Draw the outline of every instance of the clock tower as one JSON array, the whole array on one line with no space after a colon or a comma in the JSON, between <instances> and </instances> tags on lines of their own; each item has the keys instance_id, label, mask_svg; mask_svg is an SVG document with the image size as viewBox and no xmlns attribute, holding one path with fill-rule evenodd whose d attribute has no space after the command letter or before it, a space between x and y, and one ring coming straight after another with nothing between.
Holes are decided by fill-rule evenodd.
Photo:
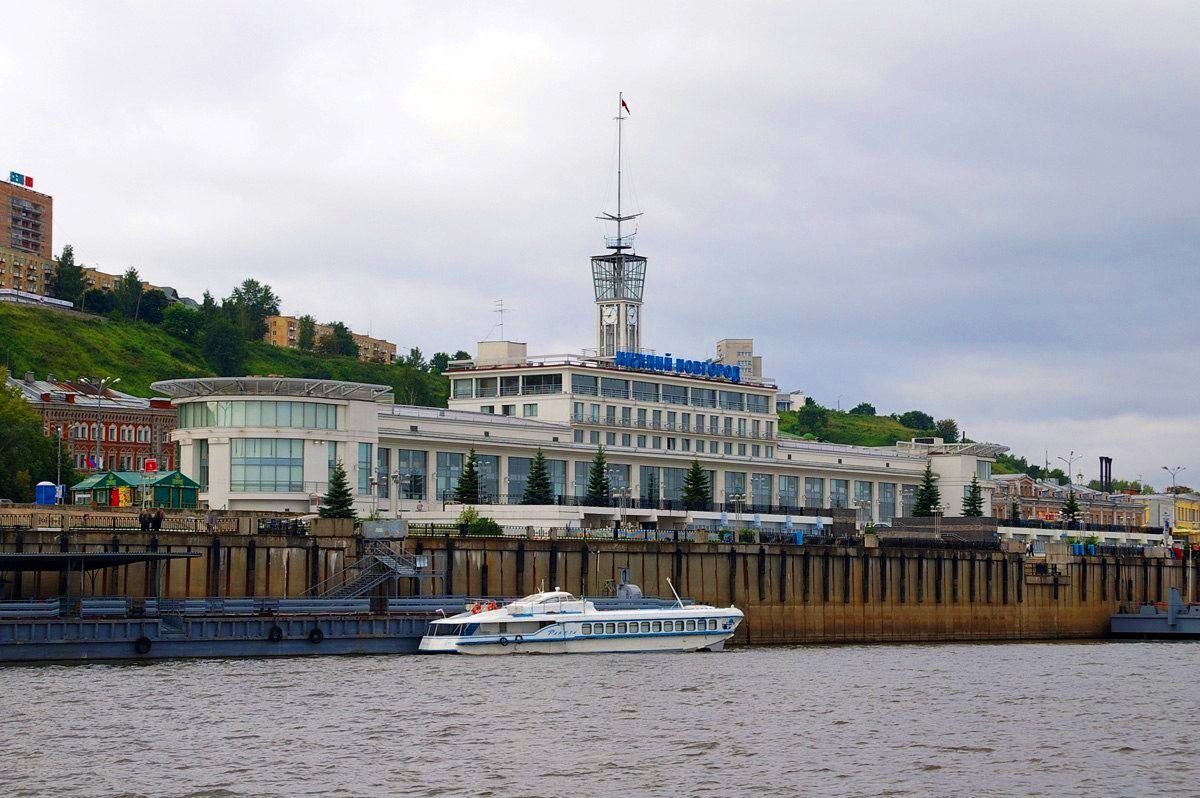
<instances>
[{"instance_id":1,"label":"clock tower","mask_svg":"<svg viewBox=\"0 0 1200 798\"><path fill-rule=\"evenodd\" d=\"M605 245L609 252L591 258L597 316L597 348L599 357L614 357L618 351L639 352L642 346L641 333L641 312L646 264L646 258L633 253L636 231L623 233L622 224L640 217L640 213L622 215L622 124L627 117L628 107L620 94L616 120L618 133L617 205L615 214L604 212L598 219L616 224L616 236L605 236Z\"/></svg>"}]
</instances>

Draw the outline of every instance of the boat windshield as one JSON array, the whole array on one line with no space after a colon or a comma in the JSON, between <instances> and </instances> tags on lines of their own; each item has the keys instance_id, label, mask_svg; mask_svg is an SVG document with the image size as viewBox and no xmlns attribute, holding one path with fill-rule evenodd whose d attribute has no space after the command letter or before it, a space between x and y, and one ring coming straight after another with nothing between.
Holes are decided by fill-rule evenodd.
<instances>
[{"instance_id":1,"label":"boat windshield","mask_svg":"<svg viewBox=\"0 0 1200 798\"><path fill-rule=\"evenodd\" d=\"M540 604L553 602L572 601L576 600L572 594L561 591L533 594L519 599L519 603L536 604Z\"/></svg>"}]
</instances>

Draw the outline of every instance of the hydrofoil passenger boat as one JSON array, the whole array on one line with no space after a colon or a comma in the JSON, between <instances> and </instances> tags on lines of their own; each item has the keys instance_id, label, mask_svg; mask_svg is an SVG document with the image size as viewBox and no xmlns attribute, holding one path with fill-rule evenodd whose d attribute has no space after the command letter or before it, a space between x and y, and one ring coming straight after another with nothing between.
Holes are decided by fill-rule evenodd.
<instances>
[{"instance_id":1,"label":"hydrofoil passenger boat","mask_svg":"<svg viewBox=\"0 0 1200 798\"><path fill-rule=\"evenodd\" d=\"M521 653L563 654L584 653L720 651L745 616L735 606L723 609L702 605L677 605L666 608L615 610L597 610L593 603L557 589L527 596L504 606L476 604L467 612L431 622L420 644L421 652L490 655Z\"/></svg>"}]
</instances>

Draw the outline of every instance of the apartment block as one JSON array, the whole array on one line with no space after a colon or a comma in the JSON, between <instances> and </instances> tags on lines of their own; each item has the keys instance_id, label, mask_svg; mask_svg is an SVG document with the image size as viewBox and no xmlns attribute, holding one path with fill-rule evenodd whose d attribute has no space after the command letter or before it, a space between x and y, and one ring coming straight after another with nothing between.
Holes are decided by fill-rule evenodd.
<instances>
[{"instance_id":1,"label":"apartment block","mask_svg":"<svg viewBox=\"0 0 1200 798\"><path fill-rule=\"evenodd\" d=\"M742 374L749 377L759 378L763 376L762 356L755 356L753 350L753 339L722 339L716 343L716 361L725 365L736 366L740 367Z\"/></svg>"},{"instance_id":2,"label":"apartment block","mask_svg":"<svg viewBox=\"0 0 1200 798\"><path fill-rule=\"evenodd\" d=\"M268 328L263 340L275 346L295 349L299 348L299 318L291 316L272 316L267 319ZM358 346L360 360L365 362L394 363L397 355L397 345L388 341L352 332L352 336ZM317 341L332 332L332 326L317 323L315 327L315 337Z\"/></svg>"}]
</instances>

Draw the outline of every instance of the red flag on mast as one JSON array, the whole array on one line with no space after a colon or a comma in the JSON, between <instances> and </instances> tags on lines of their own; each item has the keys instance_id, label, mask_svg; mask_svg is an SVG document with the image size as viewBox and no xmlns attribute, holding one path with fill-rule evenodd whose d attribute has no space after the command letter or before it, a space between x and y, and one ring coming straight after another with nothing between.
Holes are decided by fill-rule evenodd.
<instances>
[{"instance_id":1,"label":"red flag on mast","mask_svg":"<svg viewBox=\"0 0 1200 798\"><path fill-rule=\"evenodd\" d=\"M630 110L627 104L624 100L625 99L621 98L620 103L622 108L628 113L630 113Z\"/></svg>"}]
</instances>

